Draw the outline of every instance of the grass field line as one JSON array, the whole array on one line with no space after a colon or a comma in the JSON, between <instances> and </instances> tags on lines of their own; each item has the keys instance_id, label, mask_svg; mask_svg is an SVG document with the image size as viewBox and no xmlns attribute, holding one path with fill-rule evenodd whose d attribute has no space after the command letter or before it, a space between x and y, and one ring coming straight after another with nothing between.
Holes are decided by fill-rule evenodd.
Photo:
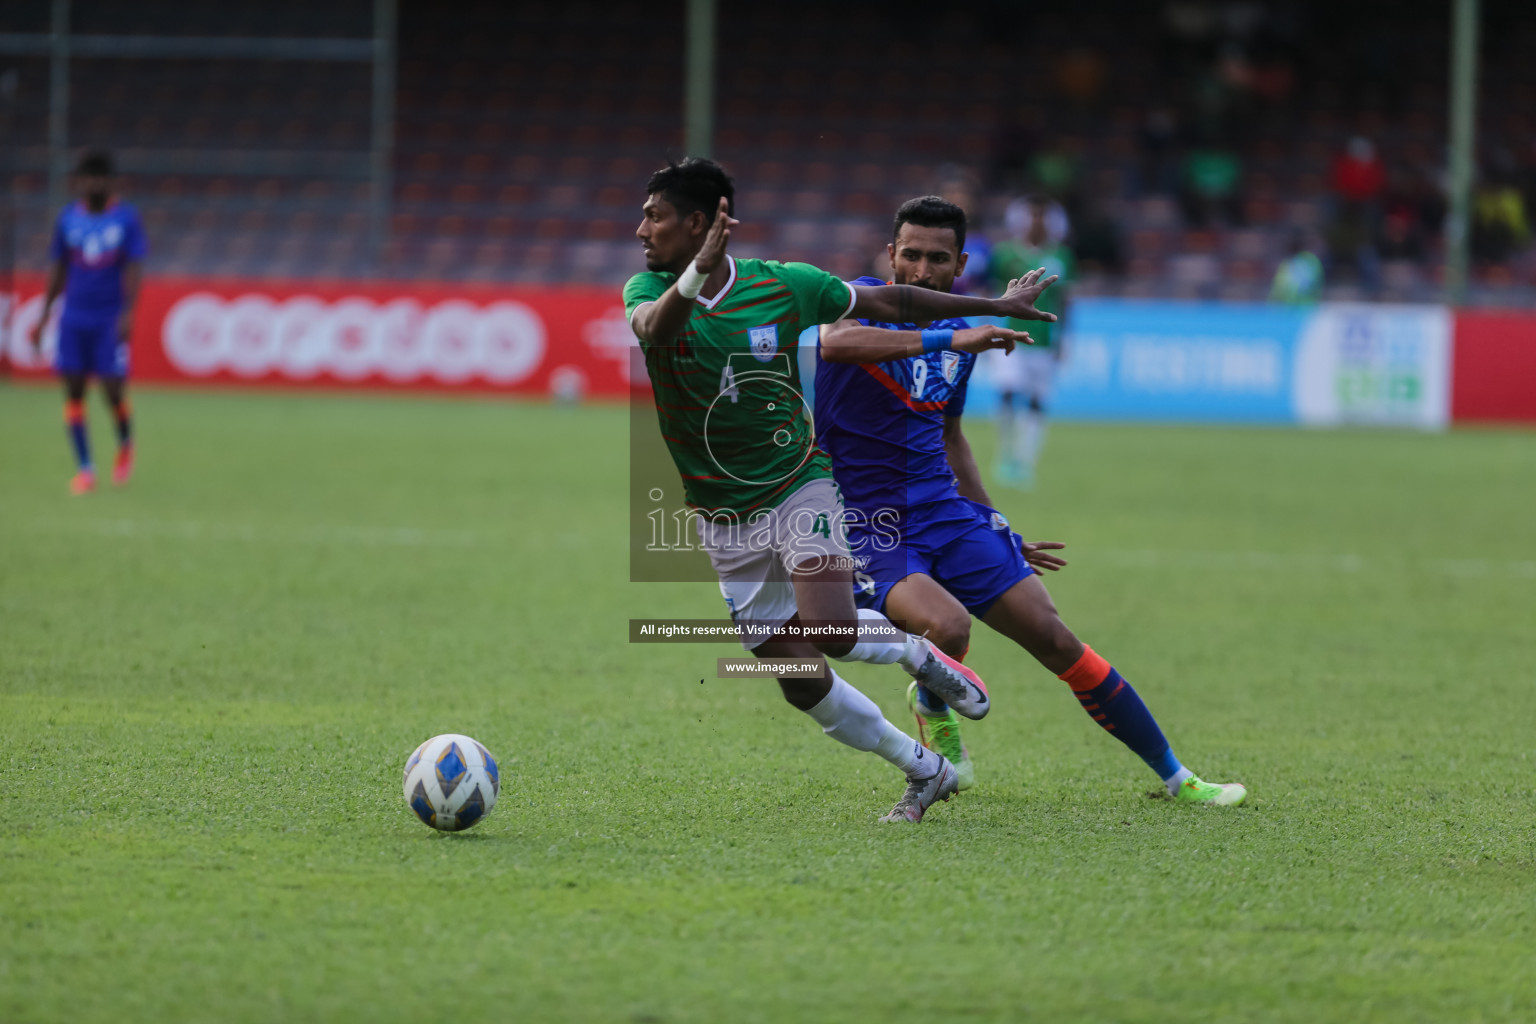
<instances>
[{"instance_id":1,"label":"grass field line","mask_svg":"<svg viewBox=\"0 0 1536 1024\"><path fill-rule=\"evenodd\" d=\"M1406 568L1461 577L1499 577L1536 580L1536 559L1427 559L1421 562L1375 560L1351 553L1333 554L1203 550L1092 548L1081 560L1121 568L1267 572L1305 570L1345 573L1400 572ZM465 548L505 543L507 537L474 530L389 526L288 525L284 526L190 521L155 521L115 518L39 523L44 528L81 528L112 537L169 537L189 540L240 541L252 543Z\"/></svg>"},{"instance_id":2,"label":"grass field line","mask_svg":"<svg viewBox=\"0 0 1536 1024\"><path fill-rule=\"evenodd\" d=\"M493 542L493 538L471 530L447 530L412 527L384 527L313 525L283 526L187 521L149 521L126 519L95 519L73 524L47 524L52 525L77 525L106 536L123 537L179 538L189 540L233 540L257 543L379 546L402 547L451 547L466 548Z\"/></svg>"},{"instance_id":3,"label":"grass field line","mask_svg":"<svg viewBox=\"0 0 1536 1024\"><path fill-rule=\"evenodd\" d=\"M1350 553L1330 555L1311 553L1290 554L1255 551L1213 551L1154 549L1114 549L1094 548L1084 559L1110 564L1118 568L1175 569L1200 569L1224 571L1258 571L1267 572L1304 570L1346 573L1363 573L1377 571L1401 571L1412 566L1426 572L1468 577L1509 577L1536 580L1536 560L1468 559L1429 559L1419 562L1372 560Z\"/></svg>"}]
</instances>

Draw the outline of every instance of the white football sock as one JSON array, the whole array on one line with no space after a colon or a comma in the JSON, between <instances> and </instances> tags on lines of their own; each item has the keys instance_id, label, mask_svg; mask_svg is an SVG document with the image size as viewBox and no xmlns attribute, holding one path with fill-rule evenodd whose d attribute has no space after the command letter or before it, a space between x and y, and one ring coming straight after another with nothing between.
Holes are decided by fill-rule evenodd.
<instances>
[{"instance_id":1,"label":"white football sock","mask_svg":"<svg viewBox=\"0 0 1536 1024\"><path fill-rule=\"evenodd\" d=\"M1000 408L997 423L997 456L999 462L1017 461L1019 457L1017 440L1019 419L1015 413L1010 402L1005 401Z\"/></svg>"},{"instance_id":2,"label":"white football sock","mask_svg":"<svg viewBox=\"0 0 1536 1024\"><path fill-rule=\"evenodd\" d=\"M1194 773L1186 767L1182 767L1172 776L1163 780L1170 796L1176 796L1181 785L1188 779L1194 777Z\"/></svg>"},{"instance_id":3,"label":"white football sock","mask_svg":"<svg viewBox=\"0 0 1536 1024\"><path fill-rule=\"evenodd\" d=\"M1045 413L1037 410L1033 410L1028 413L1026 418L1029 425L1029 432L1027 446L1024 453L1025 461L1032 466L1037 464L1047 434L1047 423Z\"/></svg>"},{"instance_id":4,"label":"white football sock","mask_svg":"<svg viewBox=\"0 0 1536 1024\"><path fill-rule=\"evenodd\" d=\"M872 700L838 676L829 667L832 677L832 688L823 700L805 712L820 725L828 736L857 750L877 753L907 774L925 778L936 771L938 763L936 756L889 722Z\"/></svg>"},{"instance_id":5,"label":"white football sock","mask_svg":"<svg viewBox=\"0 0 1536 1024\"><path fill-rule=\"evenodd\" d=\"M1039 413L1028 410L1017 417L1015 424L1014 450L1017 461L1026 466L1033 466L1038 450Z\"/></svg>"},{"instance_id":6,"label":"white football sock","mask_svg":"<svg viewBox=\"0 0 1536 1024\"><path fill-rule=\"evenodd\" d=\"M915 673L927 656L926 645L917 637L897 631L898 639L859 639L849 653L836 659L847 662L864 662L874 664L887 664L898 662L910 673ZM857 613L860 621L860 635L864 635L864 624L887 627L886 633L895 628L884 615L871 609L859 609Z\"/></svg>"}]
</instances>

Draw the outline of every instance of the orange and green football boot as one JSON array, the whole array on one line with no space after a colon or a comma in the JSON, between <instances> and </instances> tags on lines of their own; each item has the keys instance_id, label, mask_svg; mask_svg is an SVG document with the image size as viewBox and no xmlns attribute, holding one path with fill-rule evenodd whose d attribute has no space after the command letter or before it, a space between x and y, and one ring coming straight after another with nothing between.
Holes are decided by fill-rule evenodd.
<instances>
[{"instance_id":1,"label":"orange and green football boot","mask_svg":"<svg viewBox=\"0 0 1536 1024\"><path fill-rule=\"evenodd\" d=\"M963 791L974 785L974 766L960 733L960 717L952 708L946 709L943 716L933 717L920 710L917 693L918 681L912 681L907 690L907 702L918 727L918 738L924 747L942 755L954 766L958 777L956 791Z\"/></svg>"},{"instance_id":2,"label":"orange and green football boot","mask_svg":"<svg viewBox=\"0 0 1536 1024\"><path fill-rule=\"evenodd\" d=\"M1221 784L1205 782L1195 776L1190 776L1179 785L1174 797L1177 802L1214 806L1237 806L1244 802L1248 794L1245 786L1239 783Z\"/></svg>"}]
</instances>

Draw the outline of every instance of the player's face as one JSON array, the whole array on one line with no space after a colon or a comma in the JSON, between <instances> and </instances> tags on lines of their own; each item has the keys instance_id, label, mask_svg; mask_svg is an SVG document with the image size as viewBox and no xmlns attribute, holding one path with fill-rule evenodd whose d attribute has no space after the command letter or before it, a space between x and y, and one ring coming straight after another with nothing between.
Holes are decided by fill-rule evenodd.
<instances>
[{"instance_id":1,"label":"player's face","mask_svg":"<svg viewBox=\"0 0 1536 1024\"><path fill-rule=\"evenodd\" d=\"M101 175L77 175L77 188L81 197L93 208L99 208L105 205L110 193L111 181L109 177Z\"/></svg>"},{"instance_id":2,"label":"player's face","mask_svg":"<svg viewBox=\"0 0 1536 1024\"><path fill-rule=\"evenodd\" d=\"M681 217L677 208L658 193L649 196L642 209L642 220L635 233L645 251L647 269L651 271L679 272L697 253L702 244L704 231L700 227L704 218L696 213Z\"/></svg>"},{"instance_id":3,"label":"player's face","mask_svg":"<svg viewBox=\"0 0 1536 1024\"><path fill-rule=\"evenodd\" d=\"M966 255L960 252L955 230L945 227L923 227L909 222L902 225L894 242L888 245L893 283L912 285L942 292L951 291L954 280L964 270Z\"/></svg>"},{"instance_id":4,"label":"player's face","mask_svg":"<svg viewBox=\"0 0 1536 1024\"><path fill-rule=\"evenodd\" d=\"M1043 245L1048 238L1048 228L1047 224L1048 208L1045 204L1033 203L1030 206L1031 221L1026 234L1026 240L1033 245Z\"/></svg>"}]
</instances>

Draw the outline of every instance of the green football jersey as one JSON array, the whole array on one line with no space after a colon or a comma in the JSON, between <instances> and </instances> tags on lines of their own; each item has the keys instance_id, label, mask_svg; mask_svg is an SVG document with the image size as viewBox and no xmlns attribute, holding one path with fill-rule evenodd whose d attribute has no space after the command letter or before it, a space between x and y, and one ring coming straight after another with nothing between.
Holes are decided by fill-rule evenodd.
<instances>
[{"instance_id":1,"label":"green football jersey","mask_svg":"<svg viewBox=\"0 0 1536 1024\"><path fill-rule=\"evenodd\" d=\"M841 319L853 308L854 290L847 283L809 264L727 258L730 275L721 293L710 298L700 294L687 325L669 345L642 344L662 434L683 481L688 503L706 512L742 515L774 506L809 481L832 476L830 458L816 446L811 412L805 401L797 356L798 340L803 329ZM630 279L623 291L626 314L632 318L639 305L658 299L676 278L670 273L643 272Z\"/></svg>"},{"instance_id":2,"label":"green football jersey","mask_svg":"<svg viewBox=\"0 0 1536 1024\"><path fill-rule=\"evenodd\" d=\"M1022 242L1004 241L994 246L989 261L989 272L999 292L1006 288L1009 281L1021 277L1027 272L1042 267L1046 269L1046 276L1057 275L1060 279L1039 296L1036 307L1043 312L1061 314L1066 290L1074 270L1074 256L1066 245L1048 245L1038 248ZM1058 324L1035 320L1021 321L1010 318L1007 326L1017 330L1026 331L1035 339L1037 348L1048 348L1057 341Z\"/></svg>"}]
</instances>

